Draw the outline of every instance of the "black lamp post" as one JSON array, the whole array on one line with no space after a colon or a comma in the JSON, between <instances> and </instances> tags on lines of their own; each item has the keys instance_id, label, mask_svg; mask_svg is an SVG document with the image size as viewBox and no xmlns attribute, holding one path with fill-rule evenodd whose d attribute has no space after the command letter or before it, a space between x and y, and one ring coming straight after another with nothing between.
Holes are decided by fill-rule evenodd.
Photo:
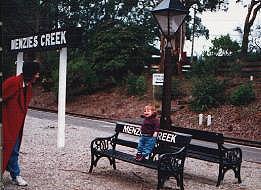
<instances>
[{"instance_id":1,"label":"black lamp post","mask_svg":"<svg viewBox=\"0 0 261 190\"><path fill-rule=\"evenodd\" d=\"M167 40L167 44L165 48L164 71L164 78L163 89L162 100L161 125L161 129L171 129L171 119L170 115L171 111L171 86L172 66L171 59L172 61L171 48L171 38L173 38L176 32L184 21L184 19L188 13L188 10L184 6L179 0L163 0L159 5L152 10L153 15L157 21L161 31Z\"/></svg>"}]
</instances>

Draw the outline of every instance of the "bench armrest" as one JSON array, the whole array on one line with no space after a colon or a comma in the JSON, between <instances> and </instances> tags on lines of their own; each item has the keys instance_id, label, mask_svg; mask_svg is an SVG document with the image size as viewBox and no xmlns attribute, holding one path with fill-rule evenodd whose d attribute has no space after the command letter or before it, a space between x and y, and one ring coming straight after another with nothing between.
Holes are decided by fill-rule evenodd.
<instances>
[{"instance_id":1,"label":"bench armrest","mask_svg":"<svg viewBox=\"0 0 261 190\"><path fill-rule=\"evenodd\" d=\"M222 145L221 148L222 154L222 158L223 162L230 163L241 163L242 161L242 152L240 148L227 148Z\"/></svg>"},{"instance_id":2,"label":"bench armrest","mask_svg":"<svg viewBox=\"0 0 261 190\"><path fill-rule=\"evenodd\" d=\"M111 149L115 149L115 141L117 137L117 134L113 134L115 135L109 137L105 137L95 138L91 143L91 151L103 151Z\"/></svg>"},{"instance_id":3,"label":"bench armrest","mask_svg":"<svg viewBox=\"0 0 261 190\"><path fill-rule=\"evenodd\" d=\"M186 149L187 148L183 147L181 149L176 152L172 153L165 153L159 156L158 171L169 172L173 173L174 172L178 172L176 171L181 170L183 171L186 154Z\"/></svg>"}]
</instances>

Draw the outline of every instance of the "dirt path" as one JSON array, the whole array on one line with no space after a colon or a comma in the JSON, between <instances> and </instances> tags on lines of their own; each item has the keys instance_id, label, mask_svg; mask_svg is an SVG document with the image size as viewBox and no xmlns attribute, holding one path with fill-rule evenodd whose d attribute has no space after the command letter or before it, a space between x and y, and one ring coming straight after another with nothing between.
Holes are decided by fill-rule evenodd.
<instances>
[{"instance_id":1,"label":"dirt path","mask_svg":"<svg viewBox=\"0 0 261 190\"><path fill-rule=\"evenodd\" d=\"M157 182L156 171L133 165L119 161L117 161L117 170L113 170L107 159L102 159L94 170L92 174L88 173L90 162L90 144L91 140L98 136L109 136L109 132L70 125L66 125L66 146L62 149L57 149L56 144L57 122L45 119L40 119L28 116L26 120L23 143L22 143L20 160L22 169L22 175L29 183L29 187L23 188L11 185L8 173L4 174L5 189L10 190L20 189L29 190L117 190L121 189L126 190L151 190L155 189ZM215 186L217 179L218 165L187 158L185 166L184 182L186 190L214 190L219 189L228 190L246 190L261 189L261 165L244 161L242 164L242 184L237 184L232 172L228 172L222 185L218 188ZM177 190L176 181L172 179L166 183L164 189L173 190Z\"/></svg>"}]
</instances>

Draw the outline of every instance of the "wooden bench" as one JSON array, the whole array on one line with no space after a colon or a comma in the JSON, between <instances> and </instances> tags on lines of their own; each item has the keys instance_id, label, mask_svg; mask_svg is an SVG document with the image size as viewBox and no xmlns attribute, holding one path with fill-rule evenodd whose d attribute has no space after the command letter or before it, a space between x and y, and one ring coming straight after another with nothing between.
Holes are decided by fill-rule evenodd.
<instances>
[{"instance_id":1,"label":"wooden bench","mask_svg":"<svg viewBox=\"0 0 261 190\"><path fill-rule=\"evenodd\" d=\"M161 130L159 133L157 142L151 155L150 155L148 160L140 161L135 160L136 153L136 149L138 144L138 138L140 135L140 125L120 122L116 123L115 134L109 137L98 138L94 139L91 143L91 165L89 171L91 173L94 166L96 167L99 160L104 157L108 158L111 166L112 165L115 170L116 168L116 159L133 164L141 166L148 168L157 170L158 174L158 180L157 189L163 187L165 181L171 177L175 178L179 187L184 190L183 181L183 176L184 164L186 156L186 149L191 140L191 136L184 134Z\"/></svg>"},{"instance_id":2,"label":"wooden bench","mask_svg":"<svg viewBox=\"0 0 261 190\"><path fill-rule=\"evenodd\" d=\"M224 147L224 138L223 134L219 133L204 131L193 129L178 127L174 127L173 130L180 133L190 134L192 136L192 140L188 147L187 152L187 156L193 158L219 164L219 168L218 181L216 186L219 186L221 182L224 178L225 173L231 169L235 172L235 177L238 178L238 183L241 183L241 178L240 173L242 158L242 152L240 148L228 148Z\"/></svg>"}]
</instances>

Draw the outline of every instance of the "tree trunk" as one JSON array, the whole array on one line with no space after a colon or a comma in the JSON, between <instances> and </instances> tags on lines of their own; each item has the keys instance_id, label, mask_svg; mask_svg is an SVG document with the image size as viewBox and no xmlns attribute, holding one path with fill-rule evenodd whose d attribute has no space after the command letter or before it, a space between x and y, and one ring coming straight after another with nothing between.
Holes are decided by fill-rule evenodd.
<instances>
[{"instance_id":1,"label":"tree trunk","mask_svg":"<svg viewBox=\"0 0 261 190\"><path fill-rule=\"evenodd\" d=\"M255 19L256 19L257 13L260 10L261 6L261 2L256 0L252 0L249 6L247 16L245 20L244 29L242 44L241 51L241 59L245 59L247 55L248 46L249 40L248 38L250 33L250 29L253 24Z\"/></svg>"},{"instance_id":2,"label":"tree trunk","mask_svg":"<svg viewBox=\"0 0 261 190\"><path fill-rule=\"evenodd\" d=\"M247 55L248 45L249 41L248 36L249 38L250 28L251 26L246 22L245 21L244 30L242 43L241 52L241 58L244 59Z\"/></svg>"}]
</instances>

